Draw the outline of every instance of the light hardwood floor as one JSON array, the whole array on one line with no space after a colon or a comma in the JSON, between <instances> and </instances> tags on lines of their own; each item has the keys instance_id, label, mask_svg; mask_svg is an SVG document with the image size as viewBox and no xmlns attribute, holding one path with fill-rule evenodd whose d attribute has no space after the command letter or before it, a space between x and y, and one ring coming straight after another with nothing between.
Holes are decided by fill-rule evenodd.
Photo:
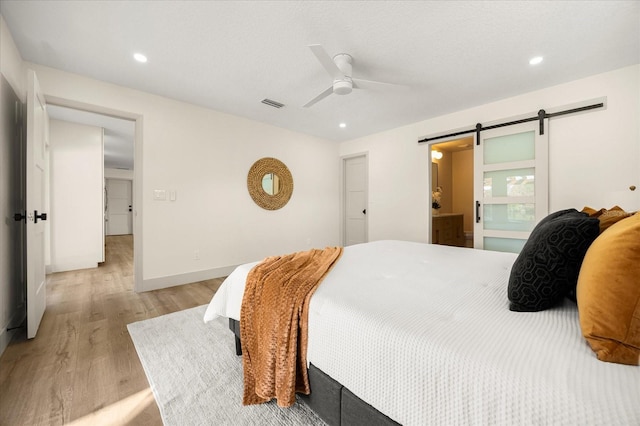
<instances>
[{"instance_id":1,"label":"light hardwood floor","mask_svg":"<svg viewBox=\"0 0 640 426\"><path fill-rule=\"evenodd\" d=\"M133 292L132 236L107 236L106 262L97 268L53 274L47 280L47 307L36 338L28 341L23 336L16 336L0 358L0 425L47 425L70 424L78 425L123 424L162 425L161 418L144 372L126 327L127 324L208 303L223 279L216 279L139 294Z\"/></svg>"}]
</instances>

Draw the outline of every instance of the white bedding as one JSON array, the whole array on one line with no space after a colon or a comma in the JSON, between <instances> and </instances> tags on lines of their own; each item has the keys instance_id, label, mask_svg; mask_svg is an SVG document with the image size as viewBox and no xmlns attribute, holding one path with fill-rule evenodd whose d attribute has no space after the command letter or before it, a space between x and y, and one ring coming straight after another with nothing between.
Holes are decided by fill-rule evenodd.
<instances>
[{"instance_id":1,"label":"white bedding","mask_svg":"<svg viewBox=\"0 0 640 426\"><path fill-rule=\"evenodd\" d=\"M560 307L543 312L527 313L509 311L506 291L510 268L516 256L512 254L397 241L380 241L345 248L344 254L313 295L310 306L308 360L368 403L402 425L449 424L557 424L640 425L640 367L599 362L581 335L576 305L568 301ZM213 298L205 314L205 322L221 315L239 320L244 281L254 263L241 266L228 277Z\"/></svg>"}]
</instances>

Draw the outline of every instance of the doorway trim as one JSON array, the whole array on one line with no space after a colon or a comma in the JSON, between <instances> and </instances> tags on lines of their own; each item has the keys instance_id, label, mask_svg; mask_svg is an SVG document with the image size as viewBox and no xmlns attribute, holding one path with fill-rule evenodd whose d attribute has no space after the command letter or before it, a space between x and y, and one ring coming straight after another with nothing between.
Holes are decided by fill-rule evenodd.
<instances>
[{"instance_id":1,"label":"doorway trim","mask_svg":"<svg viewBox=\"0 0 640 426\"><path fill-rule=\"evenodd\" d=\"M432 230L433 222L432 195L433 181L432 183L433 171L433 160L431 156L431 151L433 150L433 146L448 142L469 138L469 136L461 136L453 135L445 138L434 140L430 140L421 144L428 146L428 177L429 181L428 190L428 206L429 204L428 213L428 243L433 244L432 238L433 234ZM475 150L475 134L474 136L473 145L470 149Z\"/></svg>"},{"instance_id":2,"label":"doorway trim","mask_svg":"<svg viewBox=\"0 0 640 426\"><path fill-rule=\"evenodd\" d=\"M77 101L60 97L45 95L46 103L58 106L70 108L110 116L116 118L128 120L135 122L134 146L134 176L132 188L133 192L132 196L134 208L133 215L133 233L134 245L133 249L134 281L134 292L140 292L144 291L143 284L142 266L143 250L143 236L142 215L143 211L142 194L142 167L143 163L142 159L143 149L143 116L140 114Z\"/></svg>"}]
</instances>

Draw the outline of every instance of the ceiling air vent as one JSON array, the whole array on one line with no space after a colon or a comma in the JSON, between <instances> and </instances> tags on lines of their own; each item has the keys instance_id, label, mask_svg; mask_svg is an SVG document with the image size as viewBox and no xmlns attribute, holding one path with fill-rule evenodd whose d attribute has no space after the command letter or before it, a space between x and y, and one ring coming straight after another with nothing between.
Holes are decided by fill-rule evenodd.
<instances>
[{"instance_id":1,"label":"ceiling air vent","mask_svg":"<svg viewBox=\"0 0 640 426\"><path fill-rule=\"evenodd\" d=\"M281 108L285 105L276 101L265 98L261 101L262 103L275 108Z\"/></svg>"}]
</instances>

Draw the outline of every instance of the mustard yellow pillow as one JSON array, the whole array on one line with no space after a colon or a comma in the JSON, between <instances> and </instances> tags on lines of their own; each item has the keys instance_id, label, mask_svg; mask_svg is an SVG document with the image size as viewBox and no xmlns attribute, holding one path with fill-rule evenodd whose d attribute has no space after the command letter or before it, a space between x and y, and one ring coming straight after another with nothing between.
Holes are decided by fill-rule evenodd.
<instances>
[{"instance_id":1,"label":"mustard yellow pillow","mask_svg":"<svg viewBox=\"0 0 640 426\"><path fill-rule=\"evenodd\" d=\"M598 218L600 221L600 231L601 233L608 229L611 226L621 220L631 216L631 214L626 212L618 206L615 206L610 209L603 212Z\"/></svg>"},{"instance_id":2,"label":"mustard yellow pillow","mask_svg":"<svg viewBox=\"0 0 640 426\"><path fill-rule=\"evenodd\" d=\"M580 271L577 286L577 302L582 333L599 360L623 364L640 365L640 212L619 221L611 226L592 243L585 256Z\"/></svg>"},{"instance_id":3,"label":"mustard yellow pillow","mask_svg":"<svg viewBox=\"0 0 640 426\"><path fill-rule=\"evenodd\" d=\"M589 215L589 217L598 218L600 222L600 233L604 232L608 228L619 221L632 215L634 213L628 213L618 206L615 206L608 210L603 208L596 210L590 207L586 206L580 211Z\"/></svg>"},{"instance_id":4,"label":"mustard yellow pillow","mask_svg":"<svg viewBox=\"0 0 640 426\"><path fill-rule=\"evenodd\" d=\"M603 213L607 210L603 208L599 210L597 210L587 206L586 206L580 211L589 215L589 217L593 217L597 218Z\"/></svg>"}]
</instances>

